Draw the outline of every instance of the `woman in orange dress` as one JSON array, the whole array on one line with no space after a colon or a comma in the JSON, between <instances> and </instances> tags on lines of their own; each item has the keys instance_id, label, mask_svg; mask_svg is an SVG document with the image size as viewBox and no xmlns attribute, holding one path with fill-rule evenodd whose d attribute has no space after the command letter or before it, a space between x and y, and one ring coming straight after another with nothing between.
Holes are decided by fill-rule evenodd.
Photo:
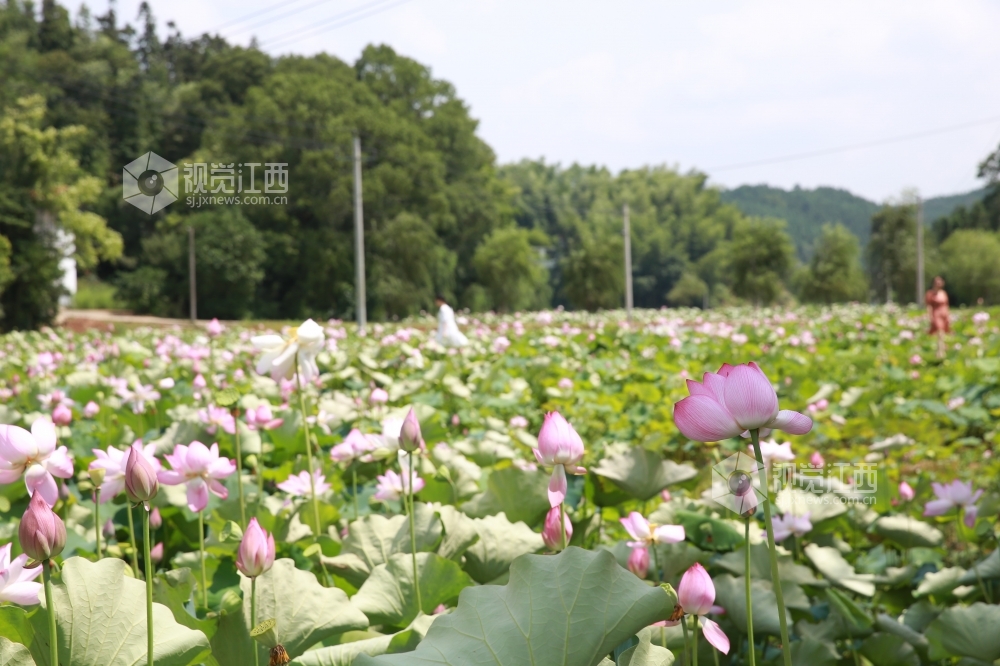
<instances>
[{"instance_id":1,"label":"woman in orange dress","mask_svg":"<svg viewBox=\"0 0 1000 666\"><path fill-rule=\"evenodd\" d=\"M925 299L930 320L929 334L938 336L938 358L943 357L945 352L944 334L950 333L949 299L944 289L945 282L942 277L936 276L933 281L932 288L926 292Z\"/></svg>"}]
</instances>

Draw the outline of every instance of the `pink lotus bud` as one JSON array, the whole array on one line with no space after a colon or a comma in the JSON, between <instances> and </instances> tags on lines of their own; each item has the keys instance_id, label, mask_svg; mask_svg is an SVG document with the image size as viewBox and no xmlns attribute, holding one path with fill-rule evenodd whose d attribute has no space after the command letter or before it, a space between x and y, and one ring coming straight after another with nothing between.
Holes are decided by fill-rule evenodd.
<instances>
[{"instance_id":1,"label":"pink lotus bud","mask_svg":"<svg viewBox=\"0 0 1000 666\"><path fill-rule=\"evenodd\" d=\"M83 413L86 418L93 418L99 413L100 409L99 405L93 401L89 401L84 408Z\"/></svg>"},{"instance_id":2,"label":"pink lotus bud","mask_svg":"<svg viewBox=\"0 0 1000 666\"><path fill-rule=\"evenodd\" d=\"M399 442L402 449L408 452L412 452L419 448L422 441L421 428L412 406L404 420L400 431Z\"/></svg>"},{"instance_id":3,"label":"pink lotus bud","mask_svg":"<svg viewBox=\"0 0 1000 666\"><path fill-rule=\"evenodd\" d=\"M560 534L559 525L560 507L556 506L551 508L546 516L542 533L543 540L546 546L551 550L556 550L562 547L562 535ZM573 532L572 524L568 515L564 513L564 527L566 535L566 543L568 544L572 536Z\"/></svg>"},{"instance_id":4,"label":"pink lotus bud","mask_svg":"<svg viewBox=\"0 0 1000 666\"><path fill-rule=\"evenodd\" d=\"M387 392L383 389L379 388L375 388L371 390L370 399L371 404L383 404L388 402L389 396Z\"/></svg>"},{"instance_id":5,"label":"pink lotus bud","mask_svg":"<svg viewBox=\"0 0 1000 666\"><path fill-rule=\"evenodd\" d=\"M711 577L700 563L696 563L687 570L683 576L678 587L678 602L682 607L685 613L693 615L705 615L710 611L715 600L716 592Z\"/></svg>"},{"instance_id":6,"label":"pink lotus bud","mask_svg":"<svg viewBox=\"0 0 1000 666\"><path fill-rule=\"evenodd\" d=\"M203 389L208 385L203 375L200 373L197 374L192 383L193 386L198 389Z\"/></svg>"},{"instance_id":7,"label":"pink lotus bud","mask_svg":"<svg viewBox=\"0 0 1000 666\"><path fill-rule=\"evenodd\" d=\"M810 458L810 464L815 467L825 467L825 459L818 451L814 451Z\"/></svg>"},{"instance_id":8,"label":"pink lotus bud","mask_svg":"<svg viewBox=\"0 0 1000 666\"><path fill-rule=\"evenodd\" d=\"M901 499L905 501L910 501L914 499L915 495L915 491L907 482L903 481L899 485L898 491Z\"/></svg>"},{"instance_id":9,"label":"pink lotus bud","mask_svg":"<svg viewBox=\"0 0 1000 666\"><path fill-rule=\"evenodd\" d=\"M273 565L275 557L275 545L273 537L261 528L256 518L252 518L239 546L236 563L238 570L248 577L254 578L268 571Z\"/></svg>"},{"instance_id":10,"label":"pink lotus bud","mask_svg":"<svg viewBox=\"0 0 1000 666\"><path fill-rule=\"evenodd\" d=\"M133 444L130 448L126 464L125 477L126 494L132 503L146 503L157 495L159 485L156 471L146 458L141 449L141 445Z\"/></svg>"},{"instance_id":11,"label":"pink lotus bud","mask_svg":"<svg viewBox=\"0 0 1000 666\"><path fill-rule=\"evenodd\" d=\"M627 564L628 569L639 578L645 578L647 574L650 560L648 549L644 547L632 548Z\"/></svg>"},{"instance_id":12,"label":"pink lotus bud","mask_svg":"<svg viewBox=\"0 0 1000 666\"><path fill-rule=\"evenodd\" d=\"M456 427L460 425L461 422L458 414L453 414L451 418L451 424Z\"/></svg>"},{"instance_id":13,"label":"pink lotus bud","mask_svg":"<svg viewBox=\"0 0 1000 666\"><path fill-rule=\"evenodd\" d=\"M51 417L54 424L60 426L65 426L70 424L72 420L72 412L65 404L60 404L55 407L52 413Z\"/></svg>"},{"instance_id":14,"label":"pink lotus bud","mask_svg":"<svg viewBox=\"0 0 1000 666\"><path fill-rule=\"evenodd\" d=\"M546 415L538 436L538 453L540 461L544 464L576 464L584 455L584 446L582 440L570 423L558 412L551 412Z\"/></svg>"},{"instance_id":15,"label":"pink lotus bud","mask_svg":"<svg viewBox=\"0 0 1000 666\"><path fill-rule=\"evenodd\" d=\"M109 518L105 523L102 529L102 533L106 539L110 539L114 538L116 533L116 529L112 519Z\"/></svg>"},{"instance_id":16,"label":"pink lotus bud","mask_svg":"<svg viewBox=\"0 0 1000 666\"><path fill-rule=\"evenodd\" d=\"M64 523L52 510L40 493L34 493L20 524L18 531L20 543L23 550L30 558L36 561L43 561L59 555L65 546L67 535Z\"/></svg>"},{"instance_id":17,"label":"pink lotus bud","mask_svg":"<svg viewBox=\"0 0 1000 666\"><path fill-rule=\"evenodd\" d=\"M151 512L150 517L150 526L153 530L158 529L162 526L162 517L158 508L154 507Z\"/></svg>"},{"instance_id":18,"label":"pink lotus bud","mask_svg":"<svg viewBox=\"0 0 1000 666\"><path fill-rule=\"evenodd\" d=\"M209 336L214 337L221 335L223 331L223 327L217 318L213 318L208 324L206 328Z\"/></svg>"},{"instance_id":19,"label":"pink lotus bud","mask_svg":"<svg viewBox=\"0 0 1000 666\"><path fill-rule=\"evenodd\" d=\"M432 615L436 615L441 614L447 611L447 607L443 604L439 604L434 610L432 614Z\"/></svg>"},{"instance_id":20,"label":"pink lotus bud","mask_svg":"<svg viewBox=\"0 0 1000 666\"><path fill-rule=\"evenodd\" d=\"M163 560L164 554L164 546L163 542L160 542L151 548L150 553L150 557L151 561L155 564L159 564Z\"/></svg>"},{"instance_id":21,"label":"pink lotus bud","mask_svg":"<svg viewBox=\"0 0 1000 666\"><path fill-rule=\"evenodd\" d=\"M663 502L670 502L672 498L670 493L669 490L664 489L661 493L661 498Z\"/></svg>"}]
</instances>

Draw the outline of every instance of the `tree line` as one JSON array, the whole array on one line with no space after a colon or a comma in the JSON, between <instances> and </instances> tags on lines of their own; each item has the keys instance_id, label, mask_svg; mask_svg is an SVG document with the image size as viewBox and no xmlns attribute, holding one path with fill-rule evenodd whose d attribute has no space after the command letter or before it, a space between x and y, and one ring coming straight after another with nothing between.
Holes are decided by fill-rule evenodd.
<instances>
[{"instance_id":1,"label":"tree line","mask_svg":"<svg viewBox=\"0 0 1000 666\"><path fill-rule=\"evenodd\" d=\"M161 39L148 4L141 5L135 26L121 21L113 9L94 17L84 5L75 18L54 0L44 0L40 12L25 0L8 0L0 6L0 306L0 328L31 328L50 321L58 308L60 262L71 231L77 265L85 279L115 285L118 299L135 311L182 317L188 309L188 229L195 231L199 315L226 318L352 317L354 313L353 138L361 137L369 314L376 319L403 317L431 308L436 293L463 309L510 311L559 305L590 309L619 307L624 300L622 206L630 206L635 304L642 307L679 306L713 307L733 303L864 300L885 292L883 282L904 295L908 256L889 257L890 249L905 244L912 214L906 206L887 206L872 219L872 241L863 257L856 237L842 226L824 226L811 261L802 266L782 220L748 216L724 200L703 174L652 166L614 173L602 167L550 165L539 159L500 166L454 86L433 76L429 68L384 46L370 46L350 65L330 55L273 57L208 34L188 39L173 28ZM182 199L150 215L123 201L123 167L150 150L179 165L287 164L287 204L187 205L186 178L179 178ZM997 234L997 195L935 227L931 265L950 266L970 242L982 254L981 234ZM983 173L995 181L995 158Z\"/></svg>"}]
</instances>

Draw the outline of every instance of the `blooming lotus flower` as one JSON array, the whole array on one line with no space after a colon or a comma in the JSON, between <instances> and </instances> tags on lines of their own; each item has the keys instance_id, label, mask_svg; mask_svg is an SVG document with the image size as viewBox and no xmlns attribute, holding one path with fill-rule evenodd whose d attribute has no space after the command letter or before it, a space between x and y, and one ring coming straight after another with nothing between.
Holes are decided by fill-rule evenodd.
<instances>
[{"instance_id":1,"label":"blooming lotus flower","mask_svg":"<svg viewBox=\"0 0 1000 666\"><path fill-rule=\"evenodd\" d=\"M330 456L335 462L348 463L362 456L374 448L374 444L367 439L357 428L353 428L342 442L331 448Z\"/></svg>"},{"instance_id":2,"label":"blooming lotus flower","mask_svg":"<svg viewBox=\"0 0 1000 666\"><path fill-rule=\"evenodd\" d=\"M633 539L628 545L635 548L655 543L665 544L678 543L685 539L685 530L683 526L677 525L657 525L650 523L638 512L633 511L625 518L619 520Z\"/></svg>"},{"instance_id":3,"label":"blooming lotus flower","mask_svg":"<svg viewBox=\"0 0 1000 666\"><path fill-rule=\"evenodd\" d=\"M197 389L203 389L207 387L207 382L202 374L198 373L195 377L192 382L192 386Z\"/></svg>"},{"instance_id":4,"label":"blooming lotus flower","mask_svg":"<svg viewBox=\"0 0 1000 666\"><path fill-rule=\"evenodd\" d=\"M126 385L118 385L117 392L126 403L131 405L133 413L138 414L145 413L146 402L153 402L161 397L160 393L154 389L152 385L140 385L136 386L134 390L130 390Z\"/></svg>"},{"instance_id":5,"label":"blooming lotus flower","mask_svg":"<svg viewBox=\"0 0 1000 666\"><path fill-rule=\"evenodd\" d=\"M23 568L29 559L25 553L11 560L10 556L12 544L9 543L0 548L0 602L8 602L23 605L33 605L39 603L39 593L42 587L40 583L33 582L42 572L42 567L36 567L29 569Z\"/></svg>"},{"instance_id":6,"label":"blooming lotus flower","mask_svg":"<svg viewBox=\"0 0 1000 666\"><path fill-rule=\"evenodd\" d=\"M796 515L788 513L778 516L773 519L773 523L774 539L777 544L793 535L800 538L813 529L809 512L803 515Z\"/></svg>"},{"instance_id":7,"label":"blooming lotus flower","mask_svg":"<svg viewBox=\"0 0 1000 666\"><path fill-rule=\"evenodd\" d=\"M212 337L217 337L222 334L224 328L217 318L213 318L207 325L206 328L208 335Z\"/></svg>"},{"instance_id":8,"label":"blooming lotus flower","mask_svg":"<svg viewBox=\"0 0 1000 666\"><path fill-rule=\"evenodd\" d=\"M527 419L520 415L516 415L510 419L509 424L511 428L519 429L523 429L528 427L529 423Z\"/></svg>"},{"instance_id":9,"label":"blooming lotus flower","mask_svg":"<svg viewBox=\"0 0 1000 666\"><path fill-rule=\"evenodd\" d=\"M903 481L899 485L898 489L900 497L903 501L910 501L914 499L915 495L915 491L907 482Z\"/></svg>"},{"instance_id":10,"label":"blooming lotus flower","mask_svg":"<svg viewBox=\"0 0 1000 666\"><path fill-rule=\"evenodd\" d=\"M220 426L227 434L235 434L236 426L234 417L229 410L223 407L214 406L210 406L206 409L200 409L197 413L201 422L207 424L206 431L210 434L214 435Z\"/></svg>"},{"instance_id":11,"label":"blooming lotus flower","mask_svg":"<svg viewBox=\"0 0 1000 666\"><path fill-rule=\"evenodd\" d=\"M562 538L559 525L560 513L560 507L556 506L551 508L546 515L542 532L543 543L551 550L556 550L561 548ZM563 512L563 525L565 532L567 545L573 535L573 528L568 513Z\"/></svg>"},{"instance_id":12,"label":"blooming lotus flower","mask_svg":"<svg viewBox=\"0 0 1000 666\"><path fill-rule=\"evenodd\" d=\"M290 378L294 372L296 354L298 358L298 371L303 381L307 382L319 374L315 359L317 354L323 349L324 330L310 318L289 334L287 338L274 334L255 336L250 340L254 347L264 352L256 365L257 374L269 374L273 379Z\"/></svg>"},{"instance_id":13,"label":"blooming lotus flower","mask_svg":"<svg viewBox=\"0 0 1000 666\"><path fill-rule=\"evenodd\" d=\"M762 457L765 468L769 470L774 462L782 463L794 461L795 456L792 451L790 442L785 442L781 444L777 444L774 440L759 441ZM752 446L748 448L750 456L754 457L754 450Z\"/></svg>"},{"instance_id":14,"label":"blooming lotus flower","mask_svg":"<svg viewBox=\"0 0 1000 666\"><path fill-rule=\"evenodd\" d=\"M281 418L274 418L271 406L267 403L263 403L255 408L246 410L245 419L250 430L272 430L282 425L285 419Z\"/></svg>"},{"instance_id":15,"label":"blooming lotus flower","mask_svg":"<svg viewBox=\"0 0 1000 666\"><path fill-rule=\"evenodd\" d=\"M647 547L634 547L629 556L627 563L627 568L635 575L640 578L644 578L647 576L650 559L649 553Z\"/></svg>"},{"instance_id":16,"label":"blooming lotus flower","mask_svg":"<svg viewBox=\"0 0 1000 666\"><path fill-rule=\"evenodd\" d=\"M748 436L750 430L759 429L760 437L766 437L774 428L793 434L805 434L812 429L812 420L801 413L789 410L779 410L777 395L763 371L754 362L733 366L725 363L717 373L704 373L702 384L689 379L687 383L690 395L675 404L674 415L676 426L688 438L697 441L717 441L741 435Z\"/></svg>"},{"instance_id":17,"label":"blooming lotus flower","mask_svg":"<svg viewBox=\"0 0 1000 666\"><path fill-rule=\"evenodd\" d=\"M31 426L31 432L17 426L9 425L0 425L0 485L12 483L24 475L25 483L29 493L33 495L36 489L51 507L56 503L59 493L54 477L67 479L73 476L73 464L72 459L65 446L56 447L57 440L54 425L46 418L37 418Z\"/></svg>"},{"instance_id":18,"label":"blooming lotus flower","mask_svg":"<svg viewBox=\"0 0 1000 666\"><path fill-rule=\"evenodd\" d=\"M533 451L540 464L554 467L548 489L548 495L551 507L557 507L565 500L567 489L566 471L572 474L585 474L586 470L578 465L584 454L584 446L582 440L576 431L559 412L549 412L546 416L538 437L538 447Z\"/></svg>"},{"instance_id":19,"label":"blooming lotus flower","mask_svg":"<svg viewBox=\"0 0 1000 666\"><path fill-rule=\"evenodd\" d=\"M219 481L236 471L236 464L231 460L219 456L218 444L214 442L210 448L198 441L193 441L187 446L178 443L172 454L164 456L173 469L161 470L158 475L159 481L167 485L175 485L186 484L188 506L191 511L196 512L202 511L207 505L210 491L222 499L227 499L228 489Z\"/></svg>"},{"instance_id":20,"label":"blooming lotus flower","mask_svg":"<svg viewBox=\"0 0 1000 666\"><path fill-rule=\"evenodd\" d=\"M26 511L18 528L19 541L22 549L31 559L39 562L58 556L65 546L67 536L65 526L61 518L55 514L40 492L33 495Z\"/></svg>"},{"instance_id":21,"label":"blooming lotus flower","mask_svg":"<svg viewBox=\"0 0 1000 666\"><path fill-rule=\"evenodd\" d=\"M72 420L72 410L64 404L60 404L56 406L51 415L51 420L55 425L66 426L70 424Z\"/></svg>"},{"instance_id":22,"label":"blooming lotus flower","mask_svg":"<svg viewBox=\"0 0 1000 666\"><path fill-rule=\"evenodd\" d=\"M700 563L696 563L683 574L678 589L678 603L686 614L698 616L701 626L703 635L710 644L724 654L728 654L730 647L730 641L718 624L703 617L713 611L716 592L711 577Z\"/></svg>"},{"instance_id":23,"label":"blooming lotus flower","mask_svg":"<svg viewBox=\"0 0 1000 666\"><path fill-rule=\"evenodd\" d=\"M256 518L252 518L249 523L241 541L237 554L236 565L239 571L249 578L255 578L270 570L273 565L275 557L275 545L273 536L261 528Z\"/></svg>"},{"instance_id":24,"label":"blooming lotus flower","mask_svg":"<svg viewBox=\"0 0 1000 666\"><path fill-rule=\"evenodd\" d=\"M381 501L397 501L403 496L409 494L409 490L410 484L407 479L408 474L399 474L389 469L384 475L377 476L378 483L374 499ZM419 492L425 487L425 481L417 475L415 470L412 476L414 494Z\"/></svg>"},{"instance_id":25,"label":"blooming lotus flower","mask_svg":"<svg viewBox=\"0 0 1000 666\"><path fill-rule=\"evenodd\" d=\"M159 389L168 390L175 388L176 383L174 379L170 377L167 377L160 380L157 385Z\"/></svg>"},{"instance_id":26,"label":"blooming lotus flower","mask_svg":"<svg viewBox=\"0 0 1000 666\"><path fill-rule=\"evenodd\" d=\"M938 499L927 502L923 515L926 517L943 515L953 508L964 509L965 524L970 528L974 526L978 511L975 504L984 492L981 490L973 491L972 482L964 483L956 479L949 484L932 483L933 490Z\"/></svg>"},{"instance_id":27,"label":"blooming lotus flower","mask_svg":"<svg viewBox=\"0 0 1000 666\"><path fill-rule=\"evenodd\" d=\"M104 479L100 486L102 504L111 500L125 489L125 478L129 454L134 447L144 455L146 461L158 474L162 467L160 461L155 457L156 445L150 444L143 446L142 440L136 440L130 449L123 451L110 446L106 452L96 448L92 450L97 459L90 463L89 469L103 469L105 473Z\"/></svg>"},{"instance_id":28,"label":"blooming lotus flower","mask_svg":"<svg viewBox=\"0 0 1000 666\"><path fill-rule=\"evenodd\" d=\"M93 401L89 401L84 408L83 413L85 417L91 419L95 417L100 411L100 407L97 403Z\"/></svg>"},{"instance_id":29,"label":"blooming lotus flower","mask_svg":"<svg viewBox=\"0 0 1000 666\"><path fill-rule=\"evenodd\" d=\"M308 471L303 471L298 474L292 474L283 482L277 484L277 488L286 492L293 496L308 496L312 493ZM315 470L313 474L313 484L315 488L315 492L317 496L331 489L331 485L325 482L325 477L319 470Z\"/></svg>"}]
</instances>

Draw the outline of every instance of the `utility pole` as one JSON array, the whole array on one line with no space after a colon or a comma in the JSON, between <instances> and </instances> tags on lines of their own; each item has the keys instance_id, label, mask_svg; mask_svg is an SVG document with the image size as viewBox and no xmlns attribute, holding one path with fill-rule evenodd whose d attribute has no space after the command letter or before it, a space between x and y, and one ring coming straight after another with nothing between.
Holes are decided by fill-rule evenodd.
<instances>
[{"instance_id":1,"label":"utility pole","mask_svg":"<svg viewBox=\"0 0 1000 666\"><path fill-rule=\"evenodd\" d=\"M190 319L193 324L197 321L196 272L195 247L195 232L193 226L188 226L189 254L189 278L190 300Z\"/></svg>"},{"instance_id":2,"label":"utility pole","mask_svg":"<svg viewBox=\"0 0 1000 666\"><path fill-rule=\"evenodd\" d=\"M924 298L925 283L924 272L924 252L923 241L924 223L923 219L924 215L922 198L918 197L917 202L916 231L916 302L917 307L922 307Z\"/></svg>"},{"instance_id":3,"label":"utility pole","mask_svg":"<svg viewBox=\"0 0 1000 666\"><path fill-rule=\"evenodd\" d=\"M630 323L632 318L633 298L632 265L629 207L626 202L623 207L623 229L624 251L625 275L625 300L627 319Z\"/></svg>"},{"instance_id":4,"label":"utility pole","mask_svg":"<svg viewBox=\"0 0 1000 666\"><path fill-rule=\"evenodd\" d=\"M367 321L366 304L364 245L363 207L362 188L361 155L361 145L360 136L356 134L354 138L354 187L355 209L355 253L356 275L356 305L357 321L359 333L364 333Z\"/></svg>"}]
</instances>

